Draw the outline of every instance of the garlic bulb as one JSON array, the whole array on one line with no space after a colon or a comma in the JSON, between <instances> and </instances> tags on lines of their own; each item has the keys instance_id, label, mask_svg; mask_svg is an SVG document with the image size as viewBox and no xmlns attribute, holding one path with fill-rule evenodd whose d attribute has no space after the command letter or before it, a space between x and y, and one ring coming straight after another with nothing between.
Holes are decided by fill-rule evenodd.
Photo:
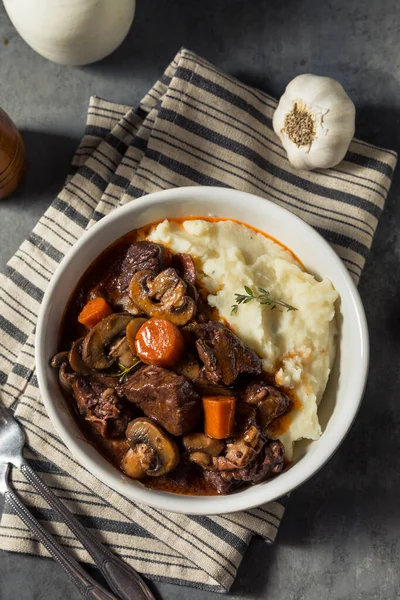
<instances>
[{"instance_id":1,"label":"garlic bulb","mask_svg":"<svg viewBox=\"0 0 400 600\"><path fill-rule=\"evenodd\" d=\"M296 168L310 170L318 168L330 168L342 161L348 149L355 132L355 106L344 90L340 83L333 79L309 74L304 74L298 76L289 83L275 111L273 118L273 127L275 132L279 137L287 153L289 162Z\"/></svg>"}]
</instances>

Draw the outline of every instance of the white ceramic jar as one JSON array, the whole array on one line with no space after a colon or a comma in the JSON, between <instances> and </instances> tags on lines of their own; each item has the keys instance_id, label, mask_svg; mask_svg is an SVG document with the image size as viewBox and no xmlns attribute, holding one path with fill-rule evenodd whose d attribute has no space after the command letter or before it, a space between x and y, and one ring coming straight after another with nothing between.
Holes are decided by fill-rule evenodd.
<instances>
[{"instance_id":1,"label":"white ceramic jar","mask_svg":"<svg viewBox=\"0 0 400 600\"><path fill-rule=\"evenodd\" d=\"M113 52L122 42L126 36L132 24L135 12L136 0L3 0L7 12L13 24L23 39L37 52L49 60L66 65L84 65L100 60Z\"/></svg>"}]
</instances>

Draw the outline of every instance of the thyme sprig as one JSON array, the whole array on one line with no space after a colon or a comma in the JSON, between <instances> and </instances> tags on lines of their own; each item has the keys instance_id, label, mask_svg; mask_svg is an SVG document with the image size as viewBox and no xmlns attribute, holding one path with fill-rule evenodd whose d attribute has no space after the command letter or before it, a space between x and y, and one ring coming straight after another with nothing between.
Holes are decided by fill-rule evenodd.
<instances>
[{"instance_id":1,"label":"thyme sprig","mask_svg":"<svg viewBox=\"0 0 400 600\"><path fill-rule=\"evenodd\" d=\"M128 367L125 367L122 363L118 363L118 365L120 369L120 371L115 373L110 373L109 376L114 377L119 377L120 383L122 383L129 373L141 362L140 358L137 357L136 356L132 365Z\"/></svg>"},{"instance_id":2,"label":"thyme sprig","mask_svg":"<svg viewBox=\"0 0 400 600\"><path fill-rule=\"evenodd\" d=\"M248 303L256 299L261 305L269 306L272 310L280 306L287 309L287 311L295 311L298 309L279 298L274 298L270 292L260 287L256 288L259 294L255 294L252 289L247 286L244 286L246 294L235 293L235 303L231 307L231 315L237 315L238 311L239 305Z\"/></svg>"}]
</instances>

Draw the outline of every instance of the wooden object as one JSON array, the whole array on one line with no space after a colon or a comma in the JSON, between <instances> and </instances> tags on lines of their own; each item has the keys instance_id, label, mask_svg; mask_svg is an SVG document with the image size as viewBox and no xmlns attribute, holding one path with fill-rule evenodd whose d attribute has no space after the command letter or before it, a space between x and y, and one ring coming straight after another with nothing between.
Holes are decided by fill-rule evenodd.
<instances>
[{"instance_id":1,"label":"wooden object","mask_svg":"<svg viewBox=\"0 0 400 600\"><path fill-rule=\"evenodd\" d=\"M17 188L24 174L26 162L25 157L25 148L21 137L13 122L4 111L0 107L0 199L7 197Z\"/></svg>"}]
</instances>

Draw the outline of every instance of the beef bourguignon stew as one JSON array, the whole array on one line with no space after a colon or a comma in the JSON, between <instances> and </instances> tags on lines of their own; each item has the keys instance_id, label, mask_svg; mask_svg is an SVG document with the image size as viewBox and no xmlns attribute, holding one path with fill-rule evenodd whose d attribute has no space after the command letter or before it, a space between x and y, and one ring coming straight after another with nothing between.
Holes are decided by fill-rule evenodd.
<instances>
[{"instance_id":1,"label":"beef bourguignon stew","mask_svg":"<svg viewBox=\"0 0 400 600\"><path fill-rule=\"evenodd\" d=\"M284 448L280 441L270 439L271 428L275 419L288 412L292 403L289 392L272 385L272 378L263 373L261 359L218 319L218 315L207 303L205 291L196 281L196 267L190 255L172 253L160 245L139 239L137 232L126 236L104 252L81 279L68 304L61 329L59 352L52 360L52 366L58 369L60 386L84 435L111 462L127 475L150 487L183 494L226 494L246 485L259 483L281 472L284 466Z\"/></svg>"}]
</instances>

